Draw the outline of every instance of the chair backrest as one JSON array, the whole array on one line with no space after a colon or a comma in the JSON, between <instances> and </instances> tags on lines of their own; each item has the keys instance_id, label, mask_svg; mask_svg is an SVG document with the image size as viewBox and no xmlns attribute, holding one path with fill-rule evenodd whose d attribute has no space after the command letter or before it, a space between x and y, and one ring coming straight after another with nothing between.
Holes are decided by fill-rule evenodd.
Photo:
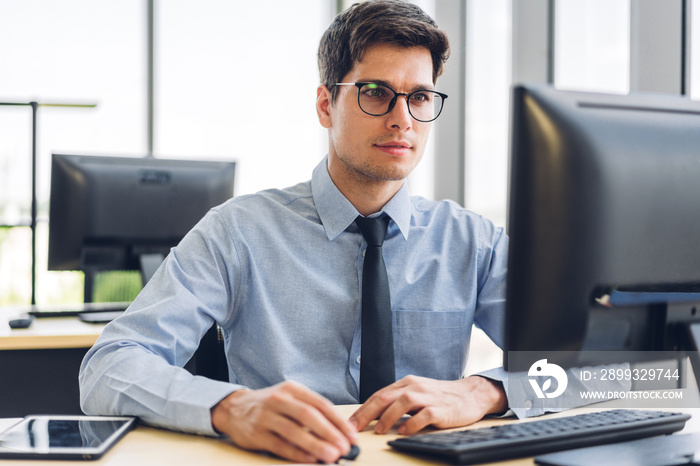
<instances>
[{"instance_id":1,"label":"chair backrest","mask_svg":"<svg viewBox=\"0 0 700 466\"><path fill-rule=\"evenodd\" d=\"M218 325L214 324L206 333L201 340L198 348L188 363L185 368L195 375L200 375L212 379L227 382L229 381L228 367L223 342L221 331Z\"/></svg>"}]
</instances>

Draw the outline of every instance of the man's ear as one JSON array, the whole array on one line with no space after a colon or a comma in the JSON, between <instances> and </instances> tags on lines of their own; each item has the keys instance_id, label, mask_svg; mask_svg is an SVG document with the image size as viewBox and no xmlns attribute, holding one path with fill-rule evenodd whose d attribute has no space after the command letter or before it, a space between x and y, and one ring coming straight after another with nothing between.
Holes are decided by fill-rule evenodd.
<instances>
[{"instance_id":1,"label":"man's ear","mask_svg":"<svg viewBox=\"0 0 700 466\"><path fill-rule=\"evenodd\" d=\"M317 89L317 98L316 109L320 124L325 128L329 128L332 126L331 121L331 93L329 89L324 85L320 85Z\"/></svg>"}]
</instances>

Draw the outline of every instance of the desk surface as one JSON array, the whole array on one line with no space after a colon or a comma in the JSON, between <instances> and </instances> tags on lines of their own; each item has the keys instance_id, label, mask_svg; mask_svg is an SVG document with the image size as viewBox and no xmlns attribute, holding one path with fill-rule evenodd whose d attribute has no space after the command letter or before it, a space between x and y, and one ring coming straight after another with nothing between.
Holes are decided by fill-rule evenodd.
<instances>
[{"instance_id":1,"label":"desk surface","mask_svg":"<svg viewBox=\"0 0 700 466\"><path fill-rule=\"evenodd\" d=\"M171 466L201 464L212 466L219 465L279 465L288 463L274 457L242 450L225 441L220 439L184 434L142 426L138 426L135 430L126 435L116 446L101 459L95 462L2 461L3 466L25 466L55 464L64 466L93 464L118 466L161 465ZM393 451L387 444L387 441L399 436L394 429L386 435L375 435L369 429L360 433L360 442L361 454L354 463L358 466L367 465L414 465L445 464L433 461L428 462L411 456ZM700 408L682 410L694 415L682 432L700 432ZM563 416L605 409L605 403L600 403L594 408L583 408L549 416ZM534 464L532 457L493 464L513 466ZM515 421L509 420L486 420L478 423L473 427L484 427ZM355 410L356 406L349 405L338 407L347 417ZM3 430L19 420L0 419L0 430Z\"/></svg>"},{"instance_id":2,"label":"desk surface","mask_svg":"<svg viewBox=\"0 0 700 466\"><path fill-rule=\"evenodd\" d=\"M96 324L89 324L81 321L76 317L43 317L35 319L28 329L13 329L0 334L0 350L52 349L69 348L90 348L98 338L104 325ZM9 318L12 311L1 309L0 320Z\"/></svg>"}]
</instances>

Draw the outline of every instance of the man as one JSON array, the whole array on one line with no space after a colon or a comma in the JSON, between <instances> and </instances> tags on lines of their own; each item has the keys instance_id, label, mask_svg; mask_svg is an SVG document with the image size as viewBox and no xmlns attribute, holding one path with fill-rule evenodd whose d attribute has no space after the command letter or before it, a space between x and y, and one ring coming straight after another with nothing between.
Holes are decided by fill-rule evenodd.
<instances>
[{"instance_id":1,"label":"man","mask_svg":"<svg viewBox=\"0 0 700 466\"><path fill-rule=\"evenodd\" d=\"M382 0L356 5L339 15L322 38L318 56L321 78L316 105L320 123L328 130L329 152L306 184L236 198L212 210L171 253L161 268L125 314L108 326L81 366L81 403L87 413L136 415L151 423L188 431L225 434L241 447L267 451L298 462L334 462L349 451L358 433L376 419L375 432L385 434L405 413L413 415L400 426L400 433L411 434L429 425L444 427L465 425L507 408L501 384L478 376L463 378L472 324L477 323L499 344L503 315L507 237L489 222L449 201L436 202L410 197L404 181L423 156L432 120L438 117L444 98L434 87L448 53L448 39L418 7L395 0ZM354 404L363 399L360 372L372 362L361 360L362 322L363 266L368 244L360 228L364 217L389 222L380 255L385 262L391 305L390 314L394 378L368 398L348 421L340 416L332 404ZM193 377L182 368L213 321L220 325L224 336L231 384Z\"/></svg>"}]
</instances>

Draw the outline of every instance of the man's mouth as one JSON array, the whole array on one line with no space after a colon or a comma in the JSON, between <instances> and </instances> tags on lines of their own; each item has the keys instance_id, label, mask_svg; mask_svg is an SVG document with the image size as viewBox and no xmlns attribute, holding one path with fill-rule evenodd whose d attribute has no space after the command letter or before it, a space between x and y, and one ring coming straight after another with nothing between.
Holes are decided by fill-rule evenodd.
<instances>
[{"instance_id":1,"label":"man's mouth","mask_svg":"<svg viewBox=\"0 0 700 466\"><path fill-rule=\"evenodd\" d=\"M409 143L401 141L393 141L389 142L380 144L375 144L379 147L383 147L398 148L410 149L412 147Z\"/></svg>"},{"instance_id":2,"label":"man's mouth","mask_svg":"<svg viewBox=\"0 0 700 466\"><path fill-rule=\"evenodd\" d=\"M390 141L383 143L379 144L375 144L375 147L389 154L398 156L402 155L406 155L412 148L411 144L405 141Z\"/></svg>"}]
</instances>

